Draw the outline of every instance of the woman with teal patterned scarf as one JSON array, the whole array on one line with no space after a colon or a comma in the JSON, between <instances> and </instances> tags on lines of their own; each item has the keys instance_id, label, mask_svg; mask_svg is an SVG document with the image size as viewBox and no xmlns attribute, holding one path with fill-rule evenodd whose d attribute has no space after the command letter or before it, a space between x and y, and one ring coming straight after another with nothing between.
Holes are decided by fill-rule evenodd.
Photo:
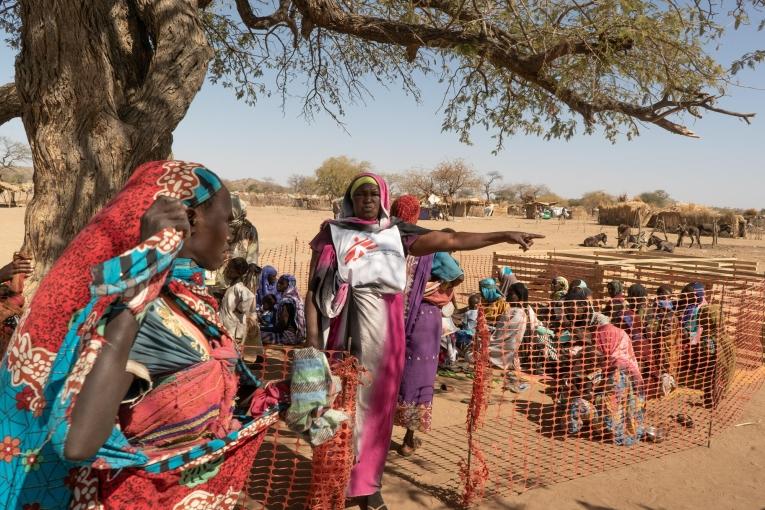
<instances>
[{"instance_id":1,"label":"woman with teal patterned scarf","mask_svg":"<svg viewBox=\"0 0 765 510\"><path fill-rule=\"evenodd\" d=\"M7 508L96 508L143 509L207 507L234 508L267 427L276 420L287 390L284 384L258 388L248 409L235 409L235 398L241 386L257 387L261 385L247 370L217 313L217 304L204 285L203 271L217 269L223 262L231 217L231 197L217 176L199 164L174 161L147 163L136 170L121 193L82 230L42 281L13 338L0 371L0 436L9 446L0 465L0 497Z\"/></svg>"}]
</instances>

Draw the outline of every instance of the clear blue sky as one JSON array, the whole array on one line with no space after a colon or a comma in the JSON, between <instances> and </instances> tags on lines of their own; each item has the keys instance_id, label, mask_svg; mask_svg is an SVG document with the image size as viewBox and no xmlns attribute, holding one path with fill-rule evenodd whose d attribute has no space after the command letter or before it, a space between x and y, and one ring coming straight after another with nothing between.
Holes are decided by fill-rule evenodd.
<instances>
[{"instance_id":1,"label":"clear blue sky","mask_svg":"<svg viewBox=\"0 0 765 510\"><path fill-rule=\"evenodd\" d=\"M561 196L576 197L589 190L604 189L615 194L665 189L678 200L722 206L765 208L765 160L762 149L765 139L765 64L752 71L743 71L737 78L746 87L731 87L730 96L719 103L726 109L758 113L751 126L731 117L709 115L689 126L703 137L699 140L687 139L645 126L640 137L630 142L623 138L615 145L598 136L578 136L570 141L546 141L533 137L519 136L507 141L505 151L493 156L494 143L486 132L475 132L472 147L461 144L454 133L441 133L442 114L438 111L444 89L433 80L421 82L424 101L419 105L395 86L389 90L373 87L375 97L363 105L349 105L345 119L348 135L327 116L319 116L310 124L300 117L301 104L298 100L288 103L284 114L278 98L262 99L253 109L235 100L231 91L206 83L175 133L174 157L202 162L226 178L271 177L282 183L293 173L309 174L327 157L342 154L370 161L377 171L388 172L431 167L443 159L464 158L482 173L497 170L503 174L506 182L545 183ZM726 64L748 50L765 47L765 32L742 30L727 37L719 51L720 61ZM0 51L0 84L13 80L13 55L5 46ZM17 119L0 127L0 135L25 140L22 124Z\"/></svg>"}]
</instances>

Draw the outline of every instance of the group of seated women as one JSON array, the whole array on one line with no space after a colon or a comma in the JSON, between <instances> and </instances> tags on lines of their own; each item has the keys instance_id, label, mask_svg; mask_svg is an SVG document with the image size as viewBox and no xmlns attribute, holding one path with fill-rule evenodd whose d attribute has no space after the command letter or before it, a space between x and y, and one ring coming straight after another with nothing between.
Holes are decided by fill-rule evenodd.
<instances>
[{"instance_id":1,"label":"group of seated women","mask_svg":"<svg viewBox=\"0 0 765 510\"><path fill-rule=\"evenodd\" d=\"M645 425L645 399L665 397L679 385L702 391L704 407L711 408L718 404L732 373L732 353L727 338L719 327L719 307L707 303L705 286L698 282L687 285L676 295L670 286L660 285L652 298L642 284L633 284L627 288L618 280L607 285L608 299L595 300L585 281L552 278L549 301L529 304L527 287L516 278L508 268L503 268L497 278L488 278L480 281L480 297L489 332L489 363L504 372L504 389L518 394L528 389L530 381L523 373L532 374L549 383L559 414L563 416L569 434L587 433L593 436L607 438L617 444L630 445L642 439L661 440L663 431ZM678 421L687 426L692 421L685 415L677 415Z\"/></svg>"},{"instance_id":2,"label":"group of seated women","mask_svg":"<svg viewBox=\"0 0 765 510\"><path fill-rule=\"evenodd\" d=\"M244 258L234 258L228 262L223 274L228 285L221 300L220 314L224 323L240 346L259 346L265 344L288 345L299 345L305 342L305 324L304 303L298 292L296 278L290 274L279 275L277 269L270 265L263 268L247 263Z\"/></svg>"}]
</instances>

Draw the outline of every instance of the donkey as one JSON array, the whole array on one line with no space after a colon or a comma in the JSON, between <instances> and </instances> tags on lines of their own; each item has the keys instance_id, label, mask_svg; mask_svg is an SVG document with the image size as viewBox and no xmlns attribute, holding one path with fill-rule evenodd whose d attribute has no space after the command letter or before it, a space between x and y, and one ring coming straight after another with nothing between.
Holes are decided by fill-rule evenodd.
<instances>
[{"instance_id":1,"label":"donkey","mask_svg":"<svg viewBox=\"0 0 765 510\"><path fill-rule=\"evenodd\" d=\"M631 243L630 237L635 237L631 235L631 226L624 224L618 225L617 234L617 248L628 248Z\"/></svg>"},{"instance_id":2,"label":"donkey","mask_svg":"<svg viewBox=\"0 0 765 510\"><path fill-rule=\"evenodd\" d=\"M657 251L661 251L669 253L674 253L675 246L673 243L664 240L657 236L652 234L649 238L648 242L648 246L656 246Z\"/></svg>"},{"instance_id":3,"label":"donkey","mask_svg":"<svg viewBox=\"0 0 765 510\"><path fill-rule=\"evenodd\" d=\"M588 237L582 242L581 246L595 248L601 247L606 247L608 241L606 233L600 233L593 236Z\"/></svg>"},{"instance_id":4,"label":"donkey","mask_svg":"<svg viewBox=\"0 0 765 510\"><path fill-rule=\"evenodd\" d=\"M680 225L677 229L678 239L677 237L676 247L682 247L685 236L688 236L690 239L690 246L688 247L693 247L695 241L696 245L697 243L698 248L702 248L700 237L700 230L697 226L684 225Z\"/></svg>"}]
</instances>

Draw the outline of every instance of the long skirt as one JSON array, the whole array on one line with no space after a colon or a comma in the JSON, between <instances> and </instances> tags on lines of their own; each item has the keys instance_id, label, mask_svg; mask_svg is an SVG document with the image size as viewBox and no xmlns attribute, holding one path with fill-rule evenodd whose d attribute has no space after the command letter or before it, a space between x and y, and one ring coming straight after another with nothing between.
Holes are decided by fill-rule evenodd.
<instances>
[{"instance_id":1,"label":"long skirt","mask_svg":"<svg viewBox=\"0 0 765 510\"><path fill-rule=\"evenodd\" d=\"M437 306L423 302L419 308L413 333L406 340L406 350L403 374L398 396L398 406L395 419L395 424L413 430L424 432L428 432L431 426L433 393L433 387L437 372L442 328L441 311Z\"/></svg>"},{"instance_id":2,"label":"long skirt","mask_svg":"<svg viewBox=\"0 0 765 510\"><path fill-rule=\"evenodd\" d=\"M403 317L403 299L401 294L382 294L370 289L353 289L346 321L351 342L351 353L357 357L366 371L357 395L354 440L356 458L348 488L348 496L354 497L370 495L379 492L391 437L399 387L404 364L405 341Z\"/></svg>"}]
</instances>

